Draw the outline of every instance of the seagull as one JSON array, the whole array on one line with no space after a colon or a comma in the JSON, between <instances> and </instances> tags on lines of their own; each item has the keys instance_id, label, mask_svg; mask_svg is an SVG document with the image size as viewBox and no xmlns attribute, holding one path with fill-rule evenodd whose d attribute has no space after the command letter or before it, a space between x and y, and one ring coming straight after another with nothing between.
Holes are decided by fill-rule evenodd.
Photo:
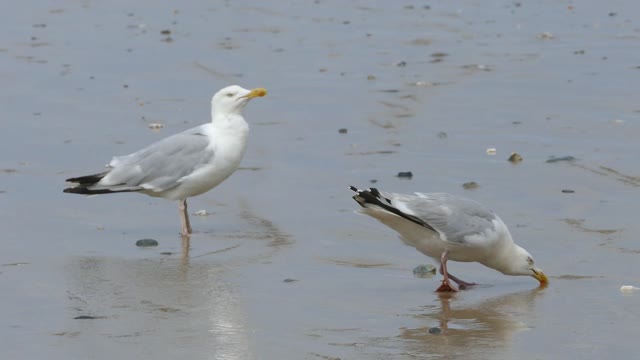
<instances>
[{"instance_id":1,"label":"seagull","mask_svg":"<svg viewBox=\"0 0 640 360\"><path fill-rule=\"evenodd\" d=\"M439 269L444 278L437 292L454 292L459 290L449 281L455 282L461 290L477 284L464 281L447 272L447 260L466 262L477 262L507 275L531 276L540 282L541 287L548 285L548 279L541 269L536 267L533 257L523 248L515 244L506 225L495 213L481 204L472 200L445 193L417 193L413 195L380 192L375 188L360 190L353 186L349 188L357 194L352 197L362 208L359 212L369 215L396 231L404 243L439 262Z\"/></svg>"},{"instance_id":2,"label":"seagull","mask_svg":"<svg viewBox=\"0 0 640 360\"><path fill-rule=\"evenodd\" d=\"M237 169L246 150L249 127L241 112L252 98L265 96L268 92L263 88L248 90L236 85L232 85L222 89L213 96L211 102L211 122L190 129L163 139L129 155L113 157L105 172L67 179L73 186L62 190L66 193L89 195L128 192L136 192L155 197L160 197L178 202L181 221L181 234L186 237L192 233L187 210L187 198L199 195L212 189L224 181Z\"/></svg>"}]
</instances>

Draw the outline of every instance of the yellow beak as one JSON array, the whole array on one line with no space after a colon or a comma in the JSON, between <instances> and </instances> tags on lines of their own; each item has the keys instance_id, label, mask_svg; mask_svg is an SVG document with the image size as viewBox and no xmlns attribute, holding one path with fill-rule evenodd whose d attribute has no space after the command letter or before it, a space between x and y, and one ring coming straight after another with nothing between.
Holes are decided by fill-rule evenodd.
<instances>
[{"instance_id":1,"label":"yellow beak","mask_svg":"<svg viewBox=\"0 0 640 360\"><path fill-rule=\"evenodd\" d=\"M548 285L549 282L547 277L543 272L542 270L538 269L532 269L533 273L535 273L531 276L533 277L540 282L540 286L544 286Z\"/></svg>"},{"instance_id":2,"label":"yellow beak","mask_svg":"<svg viewBox=\"0 0 640 360\"><path fill-rule=\"evenodd\" d=\"M262 97L266 95L267 93L266 89L262 88L257 88L253 89L246 95L240 97L240 99L247 98L245 99L250 99L256 97Z\"/></svg>"}]
</instances>

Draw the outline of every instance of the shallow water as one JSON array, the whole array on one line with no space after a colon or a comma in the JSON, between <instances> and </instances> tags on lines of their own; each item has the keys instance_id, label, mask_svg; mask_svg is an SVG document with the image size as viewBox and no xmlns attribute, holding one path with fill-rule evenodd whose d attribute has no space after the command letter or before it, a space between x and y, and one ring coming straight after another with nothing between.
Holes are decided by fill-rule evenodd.
<instances>
[{"instance_id":1,"label":"shallow water","mask_svg":"<svg viewBox=\"0 0 640 360\"><path fill-rule=\"evenodd\" d=\"M2 348L6 358L91 359L122 358L259 359L507 359L635 357L640 293L621 294L620 285L640 285L636 214L640 184L639 164L640 106L636 102L640 29L635 18L640 6L630 2L511 2L340 2L336 1L215 3L196 1L171 7L153 2L105 2L40 1L13 5L0 36L0 99L4 123L0 145L0 223L4 233L0 255L0 307ZM208 121L210 94L230 83L269 89L269 96L253 101L244 112L253 129L243 168L217 189L190 201L190 210L207 209L211 216L191 218L196 233L187 246L180 237L176 203L131 194L85 198L61 193L65 178L97 171L114 155L127 154L152 141ZM429 260L397 240L395 234L372 219L356 214L348 185L371 186L372 182L384 191L443 191L471 197L492 207L510 227L516 241L529 250L552 280L548 289L537 289L534 279L506 277L476 264L450 264L451 272L482 286L450 296L434 294L440 278L415 278L410 269ZM160 241L157 248L136 248L135 242L146 237ZM575 156L574 162L545 163L550 156ZM515 151L525 159L516 165L506 160ZM413 171L410 181L395 176L399 171ZM476 190L463 190L463 182L478 182ZM150 122L165 125L158 132L148 129Z\"/></svg>"}]
</instances>

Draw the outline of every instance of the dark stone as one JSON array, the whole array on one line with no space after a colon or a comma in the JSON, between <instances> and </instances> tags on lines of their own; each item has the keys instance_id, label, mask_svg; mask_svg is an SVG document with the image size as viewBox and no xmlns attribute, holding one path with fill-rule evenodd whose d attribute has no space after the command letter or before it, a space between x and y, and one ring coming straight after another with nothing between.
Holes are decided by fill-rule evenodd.
<instances>
[{"instance_id":1,"label":"dark stone","mask_svg":"<svg viewBox=\"0 0 640 360\"><path fill-rule=\"evenodd\" d=\"M553 156L546 160L546 163L553 163L563 161L573 161L577 159L572 156L567 156L557 157Z\"/></svg>"},{"instance_id":2,"label":"dark stone","mask_svg":"<svg viewBox=\"0 0 640 360\"><path fill-rule=\"evenodd\" d=\"M436 327L433 327L428 330L428 332L431 334L438 335L442 333L442 330L440 328Z\"/></svg>"},{"instance_id":3,"label":"dark stone","mask_svg":"<svg viewBox=\"0 0 640 360\"><path fill-rule=\"evenodd\" d=\"M472 181L468 182L463 183L462 187L467 190L472 190L478 188L479 186L476 182Z\"/></svg>"},{"instance_id":4,"label":"dark stone","mask_svg":"<svg viewBox=\"0 0 640 360\"><path fill-rule=\"evenodd\" d=\"M430 277L431 277L436 274L436 267L430 264L425 264L427 265L420 265L414 268L413 271L414 276L421 278Z\"/></svg>"},{"instance_id":5,"label":"dark stone","mask_svg":"<svg viewBox=\"0 0 640 360\"><path fill-rule=\"evenodd\" d=\"M513 163L517 163L522 161L523 159L521 155L517 153L513 152L507 160Z\"/></svg>"},{"instance_id":6,"label":"dark stone","mask_svg":"<svg viewBox=\"0 0 640 360\"><path fill-rule=\"evenodd\" d=\"M137 241L136 242L136 246L141 247L151 247L158 246L159 242L153 239L141 239Z\"/></svg>"},{"instance_id":7,"label":"dark stone","mask_svg":"<svg viewBox=\"0 0 640 360\"><path fill-rule=\"evenodd\" d=\"M398 172L397 177L402 178L406 178L410 179L414 176L413 175L411 171L407 171L405 172Z\"/></svg>"},{"instance_id":8,"label":"dark stone","mask_svg":"<svg viewBox=\"0 0 640 360\"><path fill-rule=\"evenodd\" d=\"M337 131L341 134L346 134L348 131L348 129L346 128L342 128Z\"/></svg>"}]
</instances>

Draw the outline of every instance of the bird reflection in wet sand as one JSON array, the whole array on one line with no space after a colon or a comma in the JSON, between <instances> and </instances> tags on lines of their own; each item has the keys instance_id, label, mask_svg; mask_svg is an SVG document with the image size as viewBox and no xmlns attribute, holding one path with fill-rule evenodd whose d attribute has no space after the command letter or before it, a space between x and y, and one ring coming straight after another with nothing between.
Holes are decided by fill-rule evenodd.
<instances>
[{"instance_id":1,"label":"bird reflection in wet sand","mask_svg":"<svg viewBox=\"0 0 640 360\"><path fill-rule=\"evenodd\" d=\"M536 298L543 294L543 287L536 289L508 294L489 299L473 305L462 305L454 293L439 293L437 300L440 304L434 306L435 311L418 316L427 319L428 325L424 327L413 329L403 329L400 335L401 339L410 340L406 342L409 353L436 354L446 358L458 358L472 355L474 359L494 359L504 352L505 347L509 346L513 336L518 332L529 328L528 320L535 318L534 307Z\"/></svg>"},{"instance_id":2,"label":"bird reflection in wet sand","mask_svg":"<svg viewBox=\"0 0 640 360\"><path fill-rule=\"evenodd\" d=\"M111 358L127 358L242 359L256 358L250 349L249 336L250 330L245 313L235 287L228 279L227 267L206 259L196 260L183 256L182 258L146 259L126 259L110 257L72 257L65 267L67 282L66 289L68 300L68 319L64 327L58 330L56 334L72 334L71 339L61 338L57 346L64 348L69 358L95 358L96 348L109 348ZM78 341L87 345L78 346ZM97 319L80 321L76 319Z\"/></svg>"}]
</instances>

